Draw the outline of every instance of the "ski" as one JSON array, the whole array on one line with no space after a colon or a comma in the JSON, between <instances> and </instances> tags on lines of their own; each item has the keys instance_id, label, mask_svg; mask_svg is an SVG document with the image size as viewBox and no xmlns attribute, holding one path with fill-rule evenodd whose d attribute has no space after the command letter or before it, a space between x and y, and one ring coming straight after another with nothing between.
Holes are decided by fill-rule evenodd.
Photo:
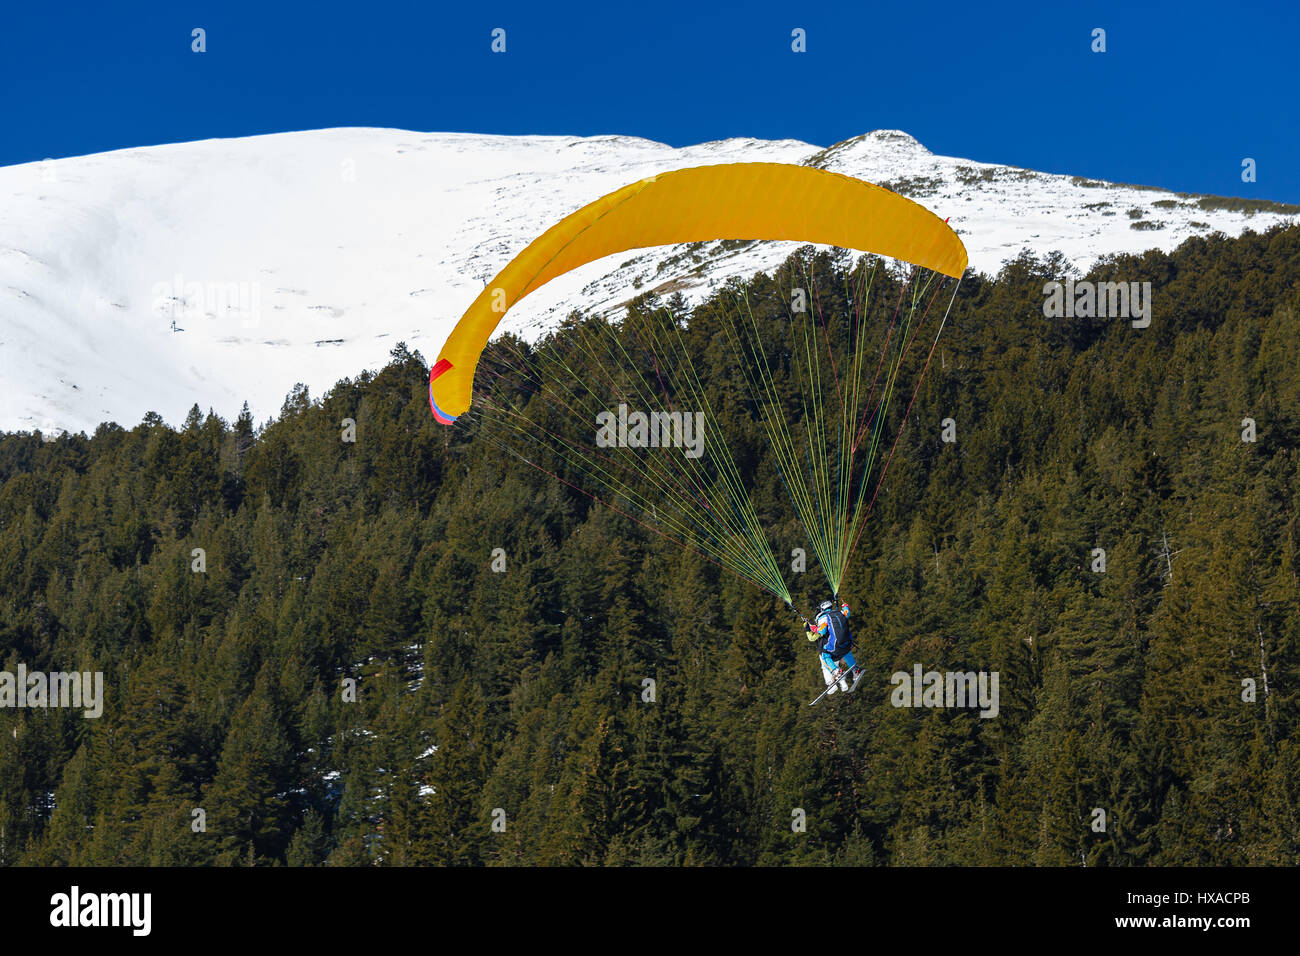
<instances>
[{"instance_id":1,"label":"ski","mask_svg":"<svg viewBox=\"0 0 1300 956\"><path fill-rule=\"evenodd\" d=\"M813 706L829 694L846 678L848 672L846 671L836 677L817 698L810 702L809 706ZM858 674L851 683L847 690L843 691L846 695L854 692L866 673L865 669L860 665L857 666Z\"/></svg>"},{"instance_id":2,"label":"ski","mask_svg":"<svg viewBox=\"0 0 1300 956\"><path fill-rule=\"evenodd\" d=\"M811 702L809 706L815 705L823 698L832 692L832 690L837 688L844 678L843 674L837 674L833 680L829 683L824 691L815 699Z\"/></svg>"}]
</instances>

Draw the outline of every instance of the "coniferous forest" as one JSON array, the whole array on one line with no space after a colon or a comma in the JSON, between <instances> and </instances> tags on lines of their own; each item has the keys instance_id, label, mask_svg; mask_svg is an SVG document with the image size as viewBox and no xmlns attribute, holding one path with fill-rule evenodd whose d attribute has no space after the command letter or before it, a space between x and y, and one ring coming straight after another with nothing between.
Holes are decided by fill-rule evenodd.
<instances>
[{"instance_id":1,"label":"coniferous forest","mask_svg":"<svg viewBox=\"0 0 1300 956\"><path fill-rule=\"evenodd\" d=\"M1044 317L1044 284L1069 275L1068 263L1024 254L995 277L967 275L907 424L885 487L843 586L867 679L857 693L807 706L823 686L814 653L789 608L525 463L475 441L474 426L440 427L429 414L426 358L397 345L387 366L316 397L297 387L272 422L226 421L196 406L177 428L153 414L131 427L103 423L92 436L0 435L0 654L3 671L103 671L103 716L68 709L0 708L0 862L9 865L773 865L788 864L1124 866L1300 863L1300 523L1300 227L1103 260L1085 278L1152 283L1152 323ZM892 705L890 674L923 668L1000 674L999 713ZM798 544L790 508L757 440L746 445L755 506L773 532L778 556ZM779 317L778 277L756 276L747 286L759 314ZM827 597L814 567L790 584L805 609ZM803 250L799 261L836 285L845 261ZM707 302L690 317L690 334L705 344L717 333ZM629 312L665 305L643 296ZM729 387L720 365L706 381Z\"/></svg>"}]
</instances>

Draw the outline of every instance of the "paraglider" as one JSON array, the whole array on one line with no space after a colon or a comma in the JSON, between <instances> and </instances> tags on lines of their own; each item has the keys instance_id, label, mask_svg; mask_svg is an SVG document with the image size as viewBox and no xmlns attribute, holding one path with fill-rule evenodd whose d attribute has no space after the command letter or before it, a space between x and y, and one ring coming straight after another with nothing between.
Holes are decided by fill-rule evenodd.
<instances>
[{"instance_id":1,"label":"paraglider","mask_svg":"<svg viewBox=\"0 0 1300 956\"><path fill-rule=\"evenodd\" d=\"M447 340L428 378L430 410L443 425L472 417L479 438L497 445L583 494L781 598L818 639L829 692L847 676L859 681L845 605L828 601L812 623L799 614L754 501L756 475L736 461L734 427L765 436L776 472L833 595L838 595L856 543L860 539L967 264L967 252L953 229L927 209L880 186L817 168L767 162L685 168L640 180L586 205L546 230L502 269L470 306ZM770 300L758 311L746 297L717 297L704 324L664 309L631 311L622 324L597 317L571 322L538 344L499 349L480 371L487 343L506 312L539 286L586 263L625 250L713 240L791 240L870 252L853 273L853 287L838 296L821 295L812 275L796 279L784 271L789 312L775 321ZM910 384L911 397L901 416L892 399ZM876 256L896 260L909 268L900 274ZM938 296L950 287L946 308Z\"/></svg>"}]
</instances>

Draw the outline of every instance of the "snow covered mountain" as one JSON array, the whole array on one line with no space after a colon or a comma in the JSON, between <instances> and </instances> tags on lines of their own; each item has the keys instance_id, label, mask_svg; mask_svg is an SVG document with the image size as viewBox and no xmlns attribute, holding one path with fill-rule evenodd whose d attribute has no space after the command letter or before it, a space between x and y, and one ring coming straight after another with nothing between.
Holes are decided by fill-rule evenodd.
<instances>
[{"instance_id":1,"label":"snow covered mountain","mask_svg":"<svg viewBox=\"0 0 1300 956\"><path fill-rule=\"evenodd\" d=\"M383 365L399 340L432 362L455 321L493 275L548 226L591 200L647 175L693 165L749 161L809 163L886 185L949 218L967 245L973 267L990 274L1025 247L1042 254L1058 249L1082 269L1106 253L1173 247L1191 235L1220 230L1229 234L1300 220L1300 207L1192 196L938 156L901 131L877 131L825 149L797 141L725 140L680 149L628 136L575 137L430 134L382 129L334 129L143 148L0 168L0 430L91 431L104 420L132 427L151 409L177 425L193 403L232 419L246 399L259 423L278 412L287 392L300 381L317 397L343 377ZM771 269L795 247L791 243L711 244L627 253L588 265L535 291L508 315L502 327L533 334L575 307L613 309L639 291L670 286L695 301L729 278Z\"/></svg>"}]
</instances>

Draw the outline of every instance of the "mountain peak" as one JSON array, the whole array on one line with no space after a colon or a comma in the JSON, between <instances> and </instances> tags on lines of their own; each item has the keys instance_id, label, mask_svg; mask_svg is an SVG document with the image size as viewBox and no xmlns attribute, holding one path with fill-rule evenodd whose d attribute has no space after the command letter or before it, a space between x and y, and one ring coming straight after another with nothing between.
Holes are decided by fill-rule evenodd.
<instances>
[{"instance_id":1,"label":"mountain peak","mask_svg":"<svg viewBox=\"0 0 1300 956\"><path fill-rule=\"evenodd\" d=\"M856 175L851 169L865 166L871 168L909 169L933 158L933 154L914 137L901 130L883 129L869 132L834 144L816 153L805 162L810 165Z\"/></svg>"},{"instance_id":2,"label":"mountain peak","mask_svg":"<svg viewBox=\"0 0 1300 956\"><path fill-rule=\"evenodd\" d=\"M903 131L894 129L881 129L864 134L860 139L885 144L916 149L926 152L929 152L919 141L909 134Z\"/></svg>"}]
</instances>

